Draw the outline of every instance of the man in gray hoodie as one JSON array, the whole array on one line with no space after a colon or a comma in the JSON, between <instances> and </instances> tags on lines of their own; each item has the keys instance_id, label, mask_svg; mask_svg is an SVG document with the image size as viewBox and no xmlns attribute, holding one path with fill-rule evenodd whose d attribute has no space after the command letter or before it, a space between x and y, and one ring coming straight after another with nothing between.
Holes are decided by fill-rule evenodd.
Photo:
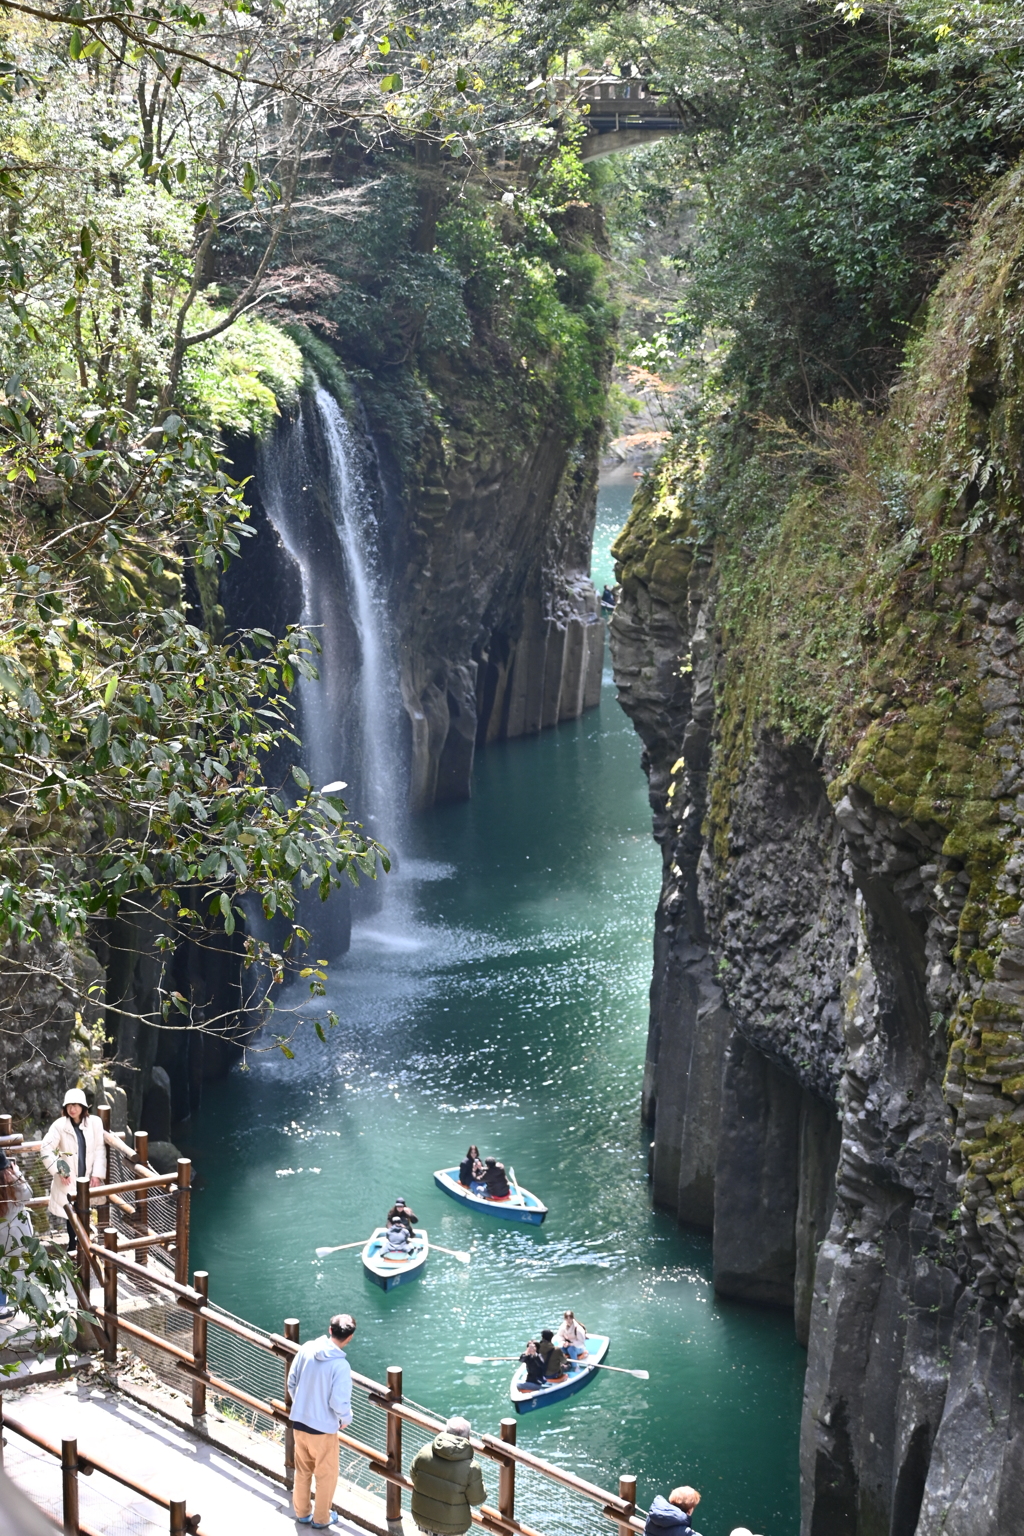
<instances>
[{"instance_id":1,"label":"man in gray hoodie","mask_svg":"<svg viewBox=\"0 0 1024 1536\"><path fill-rule=\"evenodd\" d=\"M290 1421L294 1433L295 1467L293 1506L297 1522L322 1529L339 1522L331 1506L339 1474L338 1432L352 1422L351 1371L342 1347L349 1342L357 1326L351 1314L340 1314L330 1319L329 1332L299 1347L288 1375L288 1390L291 1398ZM311 1486L315 1478L315 1505L311 1506Z\"/></svg>"}]
</instances>

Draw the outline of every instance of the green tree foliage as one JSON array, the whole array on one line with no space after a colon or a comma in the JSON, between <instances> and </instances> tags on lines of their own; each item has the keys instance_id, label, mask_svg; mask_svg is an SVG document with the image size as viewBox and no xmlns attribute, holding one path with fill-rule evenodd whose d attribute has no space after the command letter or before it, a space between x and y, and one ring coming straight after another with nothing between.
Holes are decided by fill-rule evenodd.
<instances>
[{"instance_id":1,"label":"green tree foliage","mask_svg":"<svg viewBox=\"0 0 1024 1536\"><path fill-rule=\"evenodd\" d=\"M691 214L691 227L676 254L681 294L667 316L680 351L710 332L731 340L722 381L748 405L811 423L820 402L844 396L883 398L915 318L981 192L1019 155L1024 136L1021 54L1024 26L1017 6L909 4L831 7L808 0L751 0L722 4L699 0L694 6L632 7L593 34L586 55L594 67L632 67L677 103L684 131L649 160L649 176L625 173L619 199L625 219L664 218L666 206L683 194Z\"/></svg>"}]
</instances>

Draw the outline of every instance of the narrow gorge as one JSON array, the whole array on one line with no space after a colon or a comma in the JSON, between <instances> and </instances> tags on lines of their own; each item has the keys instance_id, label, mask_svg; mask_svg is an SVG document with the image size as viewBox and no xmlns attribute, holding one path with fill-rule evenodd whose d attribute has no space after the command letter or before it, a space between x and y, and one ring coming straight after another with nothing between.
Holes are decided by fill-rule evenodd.
<instances>
[{"instance_id":1,"label":"narrow gorge","mask_svg":"<svg viewBox=\"0 0 1024 1536\"><path fill-rule=\"evenodd\" d=\"M178 1302L191 1260L271 1343L358 1303L362 1364L384 1378L399 1347L408 1391L494 1428L515 1397L492 1370L574 1305L618 1353L576 1402L536 1398L525 1431L591 1486L597 1525L674 1490L713 1536L1024 1536L1024 12L1018 0L533 0L343 11L311 0L81 9L0 2L0 1103L13 1149L59 1115L66 1090L148 1139L116 1156L178 1173L173 1241ZM66 1214L36 1164L21 1237L0 1254L0 1294L29 1304L36 1350L64 1363L88 1334L89 1240L72 1277ZM344 1265L402 1188L446 1243L397 1302L358 1292ZM501 1155L548 1206L545 1230L499 1233L430 1182L471 1144ZM511 1458L485 1523L495 1536L577 1536L574 1518ZM206 1404L204 1318L192 1337L193 1405ZM400 1415L389 1397L388 1466L401 1469ZM105 1366L117 1364L118 1322L105 1296Z\"/></svg>"}]
</instances>

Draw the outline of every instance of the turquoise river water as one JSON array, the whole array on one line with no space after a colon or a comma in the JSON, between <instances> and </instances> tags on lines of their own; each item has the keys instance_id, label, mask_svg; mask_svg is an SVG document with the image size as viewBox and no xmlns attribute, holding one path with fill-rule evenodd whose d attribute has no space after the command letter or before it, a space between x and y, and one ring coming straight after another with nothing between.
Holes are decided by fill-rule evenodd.
<instances>
[{"instance_id":1,"label":"turquoise river water","mask_svg":"<svg viewBox=\"0 0 1024 1536\"><path fill-rule=\"evenodd\" d=\"M797 1533L797 1437L804 1362L788 1315L719 1302L710 1287L710 1239L652 1210L646 1178L647 1141L638 1119L659 866L636 739L607 676L601 708L538 737L495 746L478 755L473 800L419 818L383 911L357 925L349 957L332 971L328 1000L342 1019L324 1047L304 1025L293 1062L265 1053L209 1090L186 1147L205 1183L193 1202L193 1265L210 1270L213 1299L267 1328L298 1315L304 1338L321 1331L332 1311L352 1310L360 1327L348 1354L355 1369L382 1380L388 1364L402 1364L407 1395L442 1414L460 1411L491 1432L508 1411L508 1365L467 1366L464 1354L512 1354L570 1306L591 1330L612 1334L611 1363L649 1370L648 1383L606 1372L570 1401L520 1419L519 1443L611 1489L622 1471L637 1473L640 1504L684 1481L703 1492L697 1523L704 1536L726 1536L736 1524L773 1536ZM435 1253L421 1282L385 1295L363 1278L357 1249L316 1261L314 1247L365 1237L399 1194L411 1203L436 1241L473 1252L469 1267ZM433 1187L431 1170L456 1162L471 1140L502 1157L551 1208L543 1228L519 1228L467 1214ZM603 492L593 568L598 587L611 576L607 545L626 514L631 486Z\"/></svg>"}]
</instances>

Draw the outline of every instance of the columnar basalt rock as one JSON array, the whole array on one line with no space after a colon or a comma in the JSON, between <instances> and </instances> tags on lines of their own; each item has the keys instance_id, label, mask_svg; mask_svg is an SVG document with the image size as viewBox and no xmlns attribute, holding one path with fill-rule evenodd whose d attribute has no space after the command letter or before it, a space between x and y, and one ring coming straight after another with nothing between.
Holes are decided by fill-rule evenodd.
<instances>
[{"instance_id":1,"label":"columnar basalt rock","mask_svg":"<svg viewBox=\"0 0 1024 1536\"><path fill-rule=\"evenodd\" d=\"M555 429L506 457L471 438L437 447L432 459L434 480L410 497L397 540L393 592L403 702L410 722L410 803L414 809L469 797L475 748L497 740L532 734L578 715L599 703L605 627L588 571L596 504L597 438L572 448Z\"/></svg>"},{"instance_id":2,"label":"columnar basalt rock","mask_svg":"<svg viewBox=\"0 0 1024 1536\"><path fill-rule=\"evenodd\" d=\"M713 1230L715 1285L730 1295L792 1306L808 1360L801 1443L803 1536L999 1536L1024 1527L1024 732L1022 725L1024 570L1018 539L1024 501L1020 422L1022 166L1004 179L933 296L926 328L885 421L839 413L811 445L822 467L792 469L794 440L723 416L697 460L681 442L643 485L616 551L622 593L611 636L621 699L643 740L656 836L663 850L644 1113L654 1132L651 1163L656 1202Z\"/></svg>"},{"instance_id":3,"label":"columnar basalt rock","mask_svg":"<svg viewBox=\"0 0 1024 1536\"><path fill-rule=\"evenodd\" d=\"M794 1308L798 1336L810 1346L801 1446L805 1533L990 1536L1017 1528L1024 1435L1018 1397L1022 1361L1016 1326L1024 1283L1021 1211L1012 1174L1023 1134L1024 931L1016 911L1024 859L1017 854L1018 696L983 694L984 748L1007 766L975 819L1004 827L995 881L937 820L899 813L867 792L855 765L844 793L827 792L835 770L808 750L764 731L730 783L727 844L716 848L708 809L723 755L722 658L713 644L715 584L706 559L695 550L683 603L658 597L627 563L611 634L619 697L641 735L664 874L657 918L644 1113L653 1130L652 1183L656 1202L714 1233L714 1283L723 1295ZM972 633L978 671L1016 651L1001 642L994 654L990 623ZM983 942L997 953L990 967L965 964ZM905 742L903 763L922 746L919 727ZM1006 577L1000 611L1018 578ZM949 580L972 583L970 566Z\"/></svg>"}]
</instances>

